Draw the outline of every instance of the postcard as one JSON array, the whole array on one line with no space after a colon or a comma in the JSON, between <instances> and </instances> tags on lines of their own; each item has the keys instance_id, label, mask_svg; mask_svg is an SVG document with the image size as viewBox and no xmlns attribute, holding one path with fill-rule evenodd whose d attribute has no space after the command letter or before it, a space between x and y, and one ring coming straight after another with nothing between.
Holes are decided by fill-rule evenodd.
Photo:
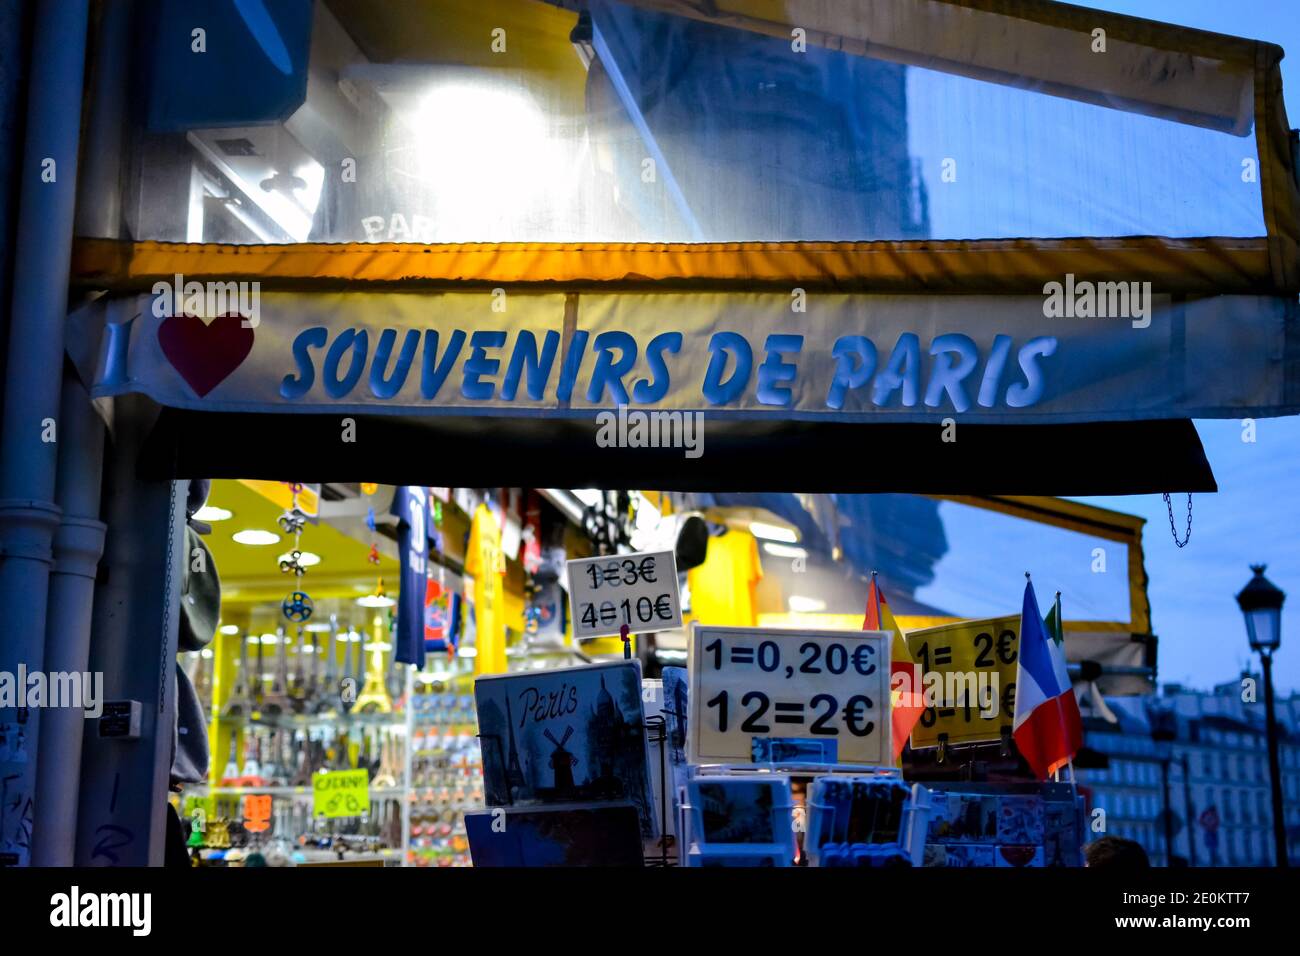
<instances>
[{"instance_id":1,"label":"postcard","mask_svg":"<svg viewBox=\"0 0 1300 956\"><path fill-rule=\"evenodd\" d=\"M496 819L501 810L489 810L466 813L465 820L472 861L475 867L555 866L639 866L643 864L639 816L635 807L627 803L573 808L560 807L505 809L505 820Z\"/></svg>"},{"instance_id":2,"label":"postcard","mask_svg":"<svg viewBox=\"0 0 1300 956\"><path fill-rule=\"evenodd\" d=\"M640 670L637 661L620 661L586 666L480 677L474 685L483 763L485 801L488 806L526 806L543 804L629 801L637 808L644 838L657 837L657 822L651 787Z\"/></svg>"}]
</instances>

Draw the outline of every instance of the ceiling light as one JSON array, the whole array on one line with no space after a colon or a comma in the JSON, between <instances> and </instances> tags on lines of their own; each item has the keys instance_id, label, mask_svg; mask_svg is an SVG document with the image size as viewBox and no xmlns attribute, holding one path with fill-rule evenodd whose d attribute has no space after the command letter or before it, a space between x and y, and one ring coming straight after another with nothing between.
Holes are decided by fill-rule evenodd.
<instances>
[{"instance_id":1,"label":"ceiling light","mask_svg":"<svg viewBox=\"0 0 1300 956\"><path fill-rule=\"evenodd\" d=\"M220 627L220 632L223 634L230 635L237 634L240 629L236 624L227 624Z\"/></svg>"},{"instance_id":2,"label":"ceiling light","mask_svg":"<svg viewBox=\"0 0 1300 956\"><path fill-rule=\"evenodd\" d=\"M369 608L392 607L397 602L387 595L382 577L380 577L373 592L356 599L358 605ZM382 624L382 620L377 616L374 623L378 626Z\"/></svg>"},{"instance_id":3,"label":"ceiling light","mask_svg":"<svg viewBox=\"0 0 1300 956\"><path fill-rule=\"evenodd\" d=\"M217 522L229 519L233 516L233 512L227 509L211 505L206 505L197 510L192 517L197 520L205 522Z\"/></svg>"},{"instance_id":4,"label":"ceiling light","mask_svg":"<svg viewBox=\"0 0 1300 956\"><path fill-rule=\"evenodd\" d=\"M806 559L809 553L803 548L769 542L765 542L763 547L766 552L776 557L798 559Z\"/></svg>"},{"instance_id":5,"label":"ceiling light","mask_svg":"<svg viewBox=\"0 0 1300 956\"><path fill-rule=\"evenodd\" d=\"M235 533L232 537L238 543L251 546L264 546L278 543L280 539L279 535L262 529L246 529Z\"/></svg>"},{"instance_id":6,"label":"ceiling light","mask_svg":"<svg viewBox=\"0 0 1300 956\"><path fill-rule=\"evenodd\" d=\"M798 542L798 535L794 530L781 526L756 521L749 524L749 531L757 538L792 544Z\"/></svg>"},{"instance_id":7,"label":"ceiling light","mask_svg":"<svg viewBox=\"0 0 1300 956\"><path fill-rule=\"evenodd\" d=\"M788 601L789 608L793 612L802 612L807 613L824 611L827 605L824 600L796 595L792 595Z\"/></svg>"},{"instance_id":8,"label":"ceiling light","mask_svg":"<svg viewBox=\"0 0 1300 956\"><path fill-rule=\"evenodd\" d=\"M311 567L317 565L321 562L321 558L318 554L307 551L303 551L299 553L298 562L302 567ZM291 560L291 553L286 553L279 556L278 562L287 562Z\"/></svg>"},{"instance_id":9,"label":"ceiling light","mask_svg":"<svg viewBox=\"0 0 1300 956\"><path fill-rule=\"evenodd\" d=\"M331 624L324 622L315 622L306 625L305 630L313 633L323 632L331 630Z\"/></svg>"},{"instance_id":10,"label":"ceiling light","mask_svg":"<svg viewBox=\"0 0 1300 956\"><path fill-rule=\"evenodd\" d=\"M571 494L588 507L595 508L601 507L605 502L605 496L602 491L594 489L572 489Z\"/></svg>"}]
</instances>

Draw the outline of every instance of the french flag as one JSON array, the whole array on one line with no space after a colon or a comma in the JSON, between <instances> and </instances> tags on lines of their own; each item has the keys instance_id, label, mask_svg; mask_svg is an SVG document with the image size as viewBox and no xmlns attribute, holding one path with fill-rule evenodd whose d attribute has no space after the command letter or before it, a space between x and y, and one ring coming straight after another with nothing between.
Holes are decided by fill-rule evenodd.
<instances>
[{"instance_id":1,"label":"french flag","mask_svg":"<svg viewBox=\"0 0 1300 956\"><path fill-rule=\"evenodd\" d=\"M1081 717L1068 673L1059 610L1054 606L1048 632L1040 613L1031 581L1026 584L1022 609L1013 732L1016 745L1039 779L1048 779L1058 769L1070 761L1082 745L1082 728Z\"/></svg>"}]
</instances>

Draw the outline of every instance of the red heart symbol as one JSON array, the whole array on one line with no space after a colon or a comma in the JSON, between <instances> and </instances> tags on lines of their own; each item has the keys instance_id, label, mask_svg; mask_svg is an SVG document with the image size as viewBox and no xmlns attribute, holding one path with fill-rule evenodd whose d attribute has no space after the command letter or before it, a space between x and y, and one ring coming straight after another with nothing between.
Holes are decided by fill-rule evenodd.
<instances>
[{"instance_id":1,"label":"red heart symbol","mask_svg":"<svg viewBox=\"0 0 1300 956\"><path fill-rule=\"evenodd\" d=\"M254 340L254 330L244 326L244 317L237 314L224 314L207 323L194 315L176 315L166 318L158 328L158 340L164 355L200 398L205 396L241 365L251 350Z\"/></svg>"}]
</instances>

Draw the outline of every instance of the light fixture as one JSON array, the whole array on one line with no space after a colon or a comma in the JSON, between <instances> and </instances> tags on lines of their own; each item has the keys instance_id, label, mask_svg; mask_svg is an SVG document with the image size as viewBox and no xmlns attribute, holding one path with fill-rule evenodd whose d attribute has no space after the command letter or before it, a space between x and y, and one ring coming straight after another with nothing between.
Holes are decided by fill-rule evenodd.
<instances>
[{"instance_id":1,"label":"light fixture","mask_svg":"<svg viewBox=\"0 0 1300 956\"><path fill-rule=\"evenodd\" d=\"M790 544L798 542L798 535L793 529L758 521L749 523L749 530L753 537Z\"/></svg>"},{"instance_id":2,"label":"light fixture","mask_svg":"<svg viewBox=\"0 0 1300 956\"><path fill-rule=\"evenodd\" d=\"M1254 576L1236 597L1245 620L1250 647L1257 652L1272 652L1280 646L1280 615L1286 594L1264 577L1265 565L1251 565Z\"/></svg>"},{"instance_id":3,"label":"light fixture","mask_svg":"<svg viewBox=\"0 0 1300 956\"><path fill-rule=\"evenodd\" d=\"M280 539L279 535L263 529L245 529L233 534L233 540L238 543L250 546L265 546L278 543Z\"/></svg>"},{"instance_id":4,"label":"light fixture","mask_svg":"<svg viewBox=\"0 0 1300 956\"><path fill-rule=\"evenodd\" d=\"M220 627L220 632L223 634L230 635L237 634L240 629L236 624L227 624Z\"/></svg>"},{"instance_id":5,"label":"light fixture","mask_svg":"<svg viewBox=\"0 0 1300 956\"><path fill-rule=\"evenodd\" d=\"M1281 610L1287 595L1264 577L1265 564L1251 565L1254 576L1236 597L1244 617L1250 645L1260 656L1264 688L1264 704L1274 836L1274 864L1280 868L1288 868L1290 864L1287 832L1284 815L1284 801L1279 743L1281 733L1275 713L1272 659L1280 644Z\"/></svg>"},{"instance_id":6,"label":"light fixture","mask_svg":"<svg viewBox=\"0 0 1300 956\"><path fill-rule=\"evenodd\" d=\"M325 632L331 630L331 624L321 621L307 624L305 627L305 631L314 633Z\"/></svg>"},{"instance_id":7,"label":"light fixture","mask_svg":"<svg viewBox=\"0 0 1300 956\"><path fill-rule=\"evenodd\" d=\"M588 507L597 508L603 505L605 501L605 497L602 491L595 489L572 489L571 494Z\"/></svg>"},{"instance_id":8,"label":"light fixture","mask_svg":"<svg viewBox=\"0 0 1300 956\"><path fill-rule=\"evenodd\" d=\"M233 516L233 512L227 509L212 505L205 505L192 515L194 519L205 522L217 522L227 520Z\"/></svg>"},{"instance_id":9,"label":"light fixture","mask_svg":"<svg viewBox=\"0 0 1300 956\"><path fill-rule=\"evenodd\" d=\"M792 595L788 600L788 606L792 612L803 613L810 613L824 611L827 605L824 600L797 595Z\"/></svg>"},{"instance_id":10,"label":"light fixture","mask_svg":"<svg viewBox=\"0 0 1300 956\"><path fill-rule=\"evenodd\" d=\"M796 559L806 559L809 553L803 548L770 542L765 542L763 546L765 552L776 557Z\"/></svg>"},{"instance_id":11,"label":"light fixture","mask_svg":"<svg viewBox=\"0 0 1300 956\"><path fill-rule=\"evenodd\" d=\"M381 577L377 583L375 591L357 598L356 603L360 606L370 608L392 607L397 602L386 594Z\"/></svg>"},{"instance_id":12,"label":"light fixture","mask_svg":"<svg viewBox=\"0 0 1300 956\"><path fill-rule=\"evenodd\" d=\"M477 656L477 649L473 646L462 646L457 651L458 657L473 658Z\"/></svg>"},{"instance_id":13,"label":"light fixture","mask_svg":"<svg viewBox=\"0 0 1300 956\"><path fill-rule=\"evenodd\" d=\"M321 558L318 554L307 551L303 551L299 553L298 562L302 567L311 567L317 565L321 562ZM278 562L287 562L291 560L291 553L286 553L279 556Z\"/></svg>"},{"instance_id":14,"label":"light fixture","mask_svg":"<svg viewBox=\"0 0 1300 956\"><path fill-rule=\"evenodd\" d=\"M277 634L267 632L261 635L259 640L261 644L275 644L279 643L279 638Z\"/></svg>"}]
</instances>

